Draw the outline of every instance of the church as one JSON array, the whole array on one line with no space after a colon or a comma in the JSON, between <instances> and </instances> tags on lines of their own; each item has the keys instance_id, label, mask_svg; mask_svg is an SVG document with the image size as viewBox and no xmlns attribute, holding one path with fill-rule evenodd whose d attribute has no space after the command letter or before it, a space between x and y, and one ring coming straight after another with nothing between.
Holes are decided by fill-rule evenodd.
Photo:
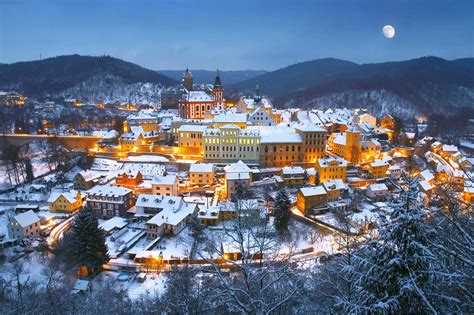
<instances>
[{"instance_id":1,"label":"church","mask_svg":"<svg viewBox=\"0 0 474 315\"><path fill-rule=\"evenodd\" d=\"M186 119L204 119L205 115L209 114L213 111L222 111L225 107L224 90L222 86L221 78L219 70L217 70L215 80L213 85L209 84L200 89L195 89L193 82L193 77L191 72L187 68L183 76L183 84L184 92L181 96L181 98L178 102L179 117Z\"/></svg>"}]
</instances>

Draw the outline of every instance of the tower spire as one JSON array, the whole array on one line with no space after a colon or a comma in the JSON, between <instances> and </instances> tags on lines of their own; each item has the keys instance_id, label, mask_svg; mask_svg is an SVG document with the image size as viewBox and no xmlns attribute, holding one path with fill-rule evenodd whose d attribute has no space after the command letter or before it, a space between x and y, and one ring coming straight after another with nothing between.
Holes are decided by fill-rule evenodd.
<instances>
[{"instance_id":1,"label":"tower spire","mask_svg":"<svg viewBox=\"0 0 474 315\"><path fill-rule=\"evenodd\" d=\"M214 89L222 89L222 85L220 73L219 69L217 69L216 74L214 85Z\"/></svg>"}]
</instances>

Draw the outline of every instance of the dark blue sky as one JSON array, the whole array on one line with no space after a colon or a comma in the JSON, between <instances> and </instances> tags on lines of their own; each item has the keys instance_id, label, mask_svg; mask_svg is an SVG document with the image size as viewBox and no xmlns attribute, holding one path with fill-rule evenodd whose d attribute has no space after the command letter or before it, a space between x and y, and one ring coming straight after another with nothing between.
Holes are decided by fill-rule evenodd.
<instances>
[{"instance_id":1,"label":"dark blue sky","mask_svg":"<svg viewBox=\"0 0 474 315\"><path fill-rule=\"evenodd\" d=\"M443 1L435 0L324 0L307 1L303 0L215 0L197 1L174 0L88 0L0 0L0 62L9 63L19 61L39 59L41 53L43 58L65 54L110 55L154 69L182 69L187 66L193 69L263 69L272 70L298 62L326 57L334 57L362 63L400 60L430 55L451 59L474 56L474 0ZM381 31L384 24L392 24L396 29L396 37L391 40L384 38Z\"/></svg>"}]
</instances>

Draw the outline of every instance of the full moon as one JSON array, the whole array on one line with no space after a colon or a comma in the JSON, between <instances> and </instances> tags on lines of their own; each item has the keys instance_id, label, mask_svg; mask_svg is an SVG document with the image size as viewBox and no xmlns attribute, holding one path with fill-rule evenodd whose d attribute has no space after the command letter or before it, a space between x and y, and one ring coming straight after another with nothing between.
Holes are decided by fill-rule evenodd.
<instances>
[{"instance_id":1,"label":"full moon","mask_svg":"<svg viewBox=\"0 0 474 315\"><path fill-rule=\"evenodd\" d=\"M385 37L390 39L394 37L395 35L395 30L393 26L389 25L385 25L383 28L383 33Z\"/></svg>"}]
</instances>

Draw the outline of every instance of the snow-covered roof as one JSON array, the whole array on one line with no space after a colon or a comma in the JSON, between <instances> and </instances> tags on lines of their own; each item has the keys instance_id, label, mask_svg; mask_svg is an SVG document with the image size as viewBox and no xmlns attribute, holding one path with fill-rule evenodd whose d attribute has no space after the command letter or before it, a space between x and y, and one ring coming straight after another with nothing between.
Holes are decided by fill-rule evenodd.
<instances>
[{"instance_id":1,"label":"snow-covered roof","mask_svg":"<svg viewBox=\"0 0 474 315\"><path fill-rule=\"evenodd\" d=\"M346 184L340 179L334 179L336 180L331 180L323 182L322 184L324 188L326 191L343 190L347 190L348 188L347 184Z\"/></svg>"},{"instance_id":2,"label":"snow-covered roof","mask_svg":"<svg viewBox=\"0 0 474 315\"><path fill-rule=\"evenodd\" d=\"M346 134L344 133L339 133L334 136L334 138L333 143L341 145L345 145L346 143Z\"/></svg>"},{"instance_id":3,"label":"snow-covered roof","mask_svg":"<svg viewBox=\"0 0 474 315\"><path fill-rule=\"evenodd\" d=\"M370 163L371 167L375 168L376 167L388 166L389 165L387 161L383 160L375 160L374 162Z\"/></svg>"},{"instance_id":4,"label":"snow-covered roof","mask_svg":"<svg viewBox=\"0 0 474 315\"><path fill-rule=\"evenodd\" d=\"M457 152L458 150L457 146L453 145L449 145L445 144L444 146L443 144L442 150L445 152Z\"/></svg>"},{"instance_id":5,"label":"snow-covered roof","mask_svg":"<svg viewBox=\"0 0 474 315\"><path fill-rule=\"evenodd\" d=\"M431 171L427 170L422 171L419 175L422 178L427 181L430 181L434 179L434 176Z\"/></svg>"},{"instance_id":6,"label":"snow-covered roof","mask_svg":"<svg viewBox=\"0 0 474 315\"><path fill-rule=\"evenodd\" d=\"M40 221L40 219L36 213L31 210L30 210L23 213L21 213L15 216L14 218L22 228L24 228L36 223Z\"/></svg>"},{"instance_id":7,"label":"snow-covered roof","mask_svg":"<svg viewBox=\"0 0 474 315\"><path fill-rule=\"evenodd\" d=\"M168 208L172 208L174 209L179 208L182 202L182 198L177 196L161 196L150 194L139 194L135 206L137 207L150 208L163 209Z\"/></svg>"},{"instance_id":8,"label":"snow-covered roof","mask_svg":"<svg viewBox=\"0 0 474 315\"><path fill-rule=\"evenodd\" d=\"M421 187L424 191L428 191L432 189L433 188L431 184L426 180L422 180L418 182Z\"/></svg>"},{"instance_id":9,"label":"snow-covered roof","mask_svg":"<svg viewBox=\"0 0 474 315\"><path fill-rule=\"evenodd\" d=\"M327 157L329 158L320 158L318 159L318 163L320 167L332 167L336 166L345 167L347 166L347 162L345 159L341 158Z\"/></svg>"},{"instance_id":10,"label":"snow-covered roof","mask_svg":"<svg viewBox=\"0 0 474 315\"><path fill-rule=\"evenodd\" d=\"M292 133L294 134L280 134L262 135L261 138L261 142L262 144L275 143L301 143L302 141L301 136L298 134Z\"/></svg>"},{"instance_id":11,"label":"snow-covered roof","mask_svg":"<svg viewBox=\"0 0 474 315\"><path fill-rule=\"evenodd\" d=\"M282 174L285 175L303 175L305 171L304 170L302 167L296 166L293 166L289 167L283 167L282 170Z\"/></svg>"},{"instance_id":12,"label":"snow-covered roof","mask_svg":"<svg viewBox=\"0 0 474 315\"><path fill-rule=\"evenodd\" d=\"M189 102L210 102L214 101L213 97L204 91L190 91L186 96L186 100Z\"/></svg>"},{"instance_id":13,"label":"snow-covered roof","mask_svg":"<svg viewBox=\"0 0 474 315\"><path fill-rule=\"evenodd\" d=\"M162 211L145 223L148 224L153 224L159 226L165 224L176 225L183 221L187 217L194 213L197 205L193 203L182 202L180 206L175 208L176 207L165 207Z\"/></svg>"},{"instance_id":14,"label":"snow-covered roof","mask_svg":"<svg viewBox=\"0 0 474 315\"><path fill-rule=\"evenodd\" d=\"M134 169L127 169L129 170L119 172L117 173L117 177L123 177L127 176L129 178L137 178L137 177L139 173L141 174L140 170Z\"/></svg>"},{"instance_id":15,"label":"snow-covered roof","mask_svg":"<svg viewBox=\"0 0 474 315\"><path fill-rule=\"evenodd\" d=\"M86 280L79 279L75 282L73 290L82 291L86 291L88 289L90 282Z\"/></svg>"},{"instance_id":16,"label":"snow-covered roof","mask_svg":"<svg viewBox=\"0 0 474 315\"><path fill-rule=\"evenodd\" d=\"M327 194L326 190L321 186L317 186L313 187L306 187L300 188L300 191L305 197L319 195L323 195Z\"/></svg>"},{"instance_id":17,"label":"snow-covered roof","mask_svg":"<svg viewBox=\"0 0 474 315\"><path fill-rule=\"evenodd\" d=\"M368 186L368 190L369 189L374 192L379 191L388 191L388 187L383 183L379 183L375 184L372 184Z\"/></svg>"},{"instance_id":18,"label":"snow-covered roof","mask_svg":"<svg viewBox=\"0 0 474 315\"><path fill-rule=\"evenodd\" d=\"M238 162L225 166L224 169L226 173L226 174L233 173L251 172L251 169L241 160L238 161Z\"/></svg>"},{"instance_id":19,"label":"snow-covered roof","mask_svg":"<svg viewBox=\"0 0 474 315\"><path fill-rule=\"evenodd\" d=\"M92 171L81 171L83 172L79 172L76 176L81 175L86 182L95 180L101 178L103 175L99 173Z\"/></svg>"},{"instance_id":20,"label":"snow-covered roof","mask_svg":"<svg viewBox=\"0 0 474 315\"><path fill-rule=\"evenodd\" d=\"M193 163L195 164L191 164L189 172L204 173L212 173L214 170L214 164L210 163Z\"/></svg>"},{"instance_id":21,"label":"snow-covered roof","mask_svg":"<svg viewBox=\"0 0 474 315\"><path fill-rule=\"evenodd\" d=\"M118 186L104 185L98 185L100 186L95 186L87 191L88 197L90 197L93 195L95 195L117 197L126 195L132 192L130 189Z\"/></svg>"},{"instance_id":22,"label":"snow-covered roof","mask_svg":"<svg viewBox=\"0 0 474 315\"><path fill-rule=\"evenodd\" d=\"M247 114L245 113L225 113L214 116L214 123L231 123L236 122L243 123L247 122Z\"/></svg>"},{"instance_id":23,"label":"snow-covered roof","mask_svg":"<svg viewBox=\"0 0 474 315\"><path fill-rule=\"evenodd\" d=\"M309 122L308 123L300 124L301 125L296 125L295 128L303 132L326 132L326 130L320 127L313 123Z\"/></svg>"},{"instance_id":24,"label":"snow-covered roof","mask_svg":"<svg viewBox=\"0 0 474 315\"><path fill-rule=\"evenodd\" d=\"M116 228L121 229L127 225L127 220L121 217L115 216L103 222L99 225L99 228L107 232L109 232Z\"/></svg>"},{"instance_id":25,"label":"snow-covered roof","mask_svg":"<svg viewBox=\"0 0 474 315\"><path fill-rule=\"evenodd\" d=\"M160 176L158 175L153 177L152 181L152 185L174 185L177 179L177 175L173 174L169 174L165 176Z\"/></svg>"},{"instance_id":26,"label":"snow-covered roof","mask_svg":"<svg viewBox=\"0 0 474 315\"><path fill-rule=\"evenodd\" d=\"M77 194L78 192L74 190L70 190L72 191L64 192L52 192L48 200L49 203L55 202L60 196L62 196L70 203L75 203L77 200Z\"/></svg>"},{"instance_id":27,"label":"snow-covered roof","mask_svg":"<svg viewBox=\"0 0 474 315\"><path fill-rule=\"evenodd\" d=\"M209 126L203 125L181 125L178 130L178 132L204 132L208 127Z\"/></svg>"},{"instance_id":28,"label":"snow-covered roof","mask_svg":"<svg viewBox=\"0 0 474 315\"><path fill-rule=\"evenodd\" d=\"M203 219L213 219L218 218L220 211L220 207L218 206L198 205L198 218Z\"/></svg>"}]
</instances>

